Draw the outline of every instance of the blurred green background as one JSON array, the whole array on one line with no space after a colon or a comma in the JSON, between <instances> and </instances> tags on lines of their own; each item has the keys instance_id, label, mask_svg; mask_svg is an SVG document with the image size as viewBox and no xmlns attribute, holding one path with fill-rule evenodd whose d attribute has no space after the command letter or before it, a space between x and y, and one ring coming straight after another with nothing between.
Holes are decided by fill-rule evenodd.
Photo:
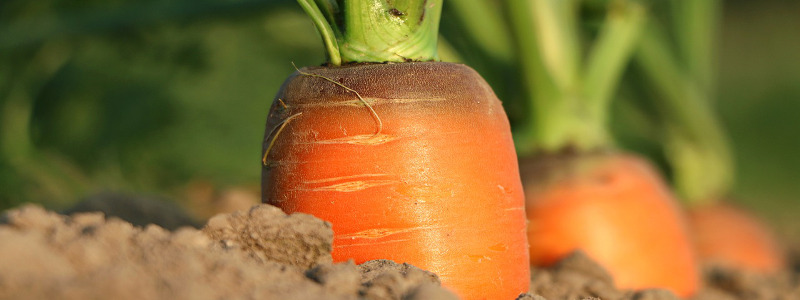
<instances>
[{"instance_id":1,"label":"blurred green background","mask_svg":"<svg viewBox=\"0 0 800 300\"><path fill-rule=\"evenodd\" d=\"M293 71L292 62L300 66L321 64L324 58L322 46L313 26L294 1L212 0L193 1L181 0L43 1L7 0L0 2L0 210L26 202L36 202L55 209L63 209L86 196L103 190L155 195L190 206L192 194L186 190L199 186L219 191L238 187L257 193L260 173L260 151L267 111L274 95L285 77ZM733 142L738 172L734 199L785 228L800 212L800 66L800 1L747 1L725 1L720 36L718 110Z\"/></svg>"}]
</instances>

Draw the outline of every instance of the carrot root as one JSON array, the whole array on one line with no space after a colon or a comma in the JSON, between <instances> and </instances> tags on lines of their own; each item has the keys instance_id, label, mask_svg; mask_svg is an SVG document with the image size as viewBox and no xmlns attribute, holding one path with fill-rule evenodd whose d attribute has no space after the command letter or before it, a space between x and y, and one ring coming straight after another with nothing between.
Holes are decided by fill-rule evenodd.
<instances>
[{"instance_id":1,"label":"carrot root","mask_svg":"<svg viewBox=\"0 0 800 300\"><path fill-rule=\"evenodd\" d=\"M613 276L618 287L628 289L666 288L683 297L691 296L698 289L699 277L696 261L685 219L675 200L659 176L645 161L628 155L607 153L603 154L581 154L545 159L524 178L534 178L525 181L531 262L535 265L549 266L576 250L581 250L608 270Z\"/></svg>"},{"instance_id":2,"label":"carrot root","mask_svg":"<svg viewBox=\"0 0 800 300\"><path fill-rule=\"evenodd\" d=\"M415 63L359 65L331 68L304 68L288 79L277 96L288 108L276 101L267 122L268 130L284 125L287 117L303 112L303 117L294 119L277 140L269 131L265 135L263 150L270 153L272 165L262 169L262 200L289 213L299 212L311 214L332 223L334 234L333 261L355 260L356 264L375 259L388 259L401 263L405 262L438 273L443 284L465 299L512 299L528 289L530 271L525 230L524 200L510 128L501 104L489 87L471 68L457 64L425 62ZM364 118L362 109L354 109L353 105L366 105L379 122L377 133L374 120ZM354 92L359 101L352 101Z\"/></svg>"}]
</instances>

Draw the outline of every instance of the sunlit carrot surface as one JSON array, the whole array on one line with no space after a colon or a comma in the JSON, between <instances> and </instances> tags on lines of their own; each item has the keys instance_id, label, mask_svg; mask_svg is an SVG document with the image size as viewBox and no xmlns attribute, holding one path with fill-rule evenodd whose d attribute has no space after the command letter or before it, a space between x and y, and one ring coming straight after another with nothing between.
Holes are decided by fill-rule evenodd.
<instances>
[{"instance_id":1,"label":"sunlit carrot surface","mask_svg":"<svg viewBox=\"0 0 800 300\"><path fill-rule=\"evenodd\" d=\"M274 141L262 173L263 200L288 212L309 213L331 222L335 233L333 256L335 261L355 260L358 264L373 259L390 259L399 263L406 262L438 274L444 284L465 299L513 299L528 289L529 275L523 193L508 122L500 103L486 83L471 69L463 65L444 63L362 64L338 68L305 68L288 79L277 96L268 120L264 148ZM341 83L346 89L316 75Z\"/></svg>"},{"instance_id":2,"label":"sunlit carrot surface","mask_svg":"<svg viewBox=\"0 0 800 300\"><path fill-rule=\"evenodd\" d=\"M699 257L702 262L764 273L773 273L778 271L786 265L784 255L775 238L763 223L747 212L729 204L720 203L696 207L690 209L690 223L694 236Z\"/></svg>"},{"instance_id":3,"label":"sunlit carrot surface","mask_svg":"<svg viewBox=\"0 0 800 300\"><path fill-rule=\"evenodd\" d=\"M535 166L522 172L526 183L527 215L530 220L528 234L530 245L531 264L548 267L578 248L609 270L618 287L628 289L666 288L683 297L690 296L697 290L699 282L695 259L683 216L666 186L648 163L633 156L622 154L585 154L581 156L557 156L535 162Z\"/></svg>"}]
</instances>

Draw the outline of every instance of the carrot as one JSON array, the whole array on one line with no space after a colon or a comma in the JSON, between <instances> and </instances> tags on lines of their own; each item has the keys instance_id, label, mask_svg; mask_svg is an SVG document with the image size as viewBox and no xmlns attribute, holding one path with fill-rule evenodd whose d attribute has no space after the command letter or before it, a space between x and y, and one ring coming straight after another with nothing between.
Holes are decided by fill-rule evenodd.
<instances>
[{"instance_id":1,"label":"carrot","mask_svg":"<svg viewBox=\"0 0 800 300\"><path fill-rule=\"evenodd\" d=\"M691 210L690 215L692 229L700 258L707 262L712 264L764 273L775 273L783 269L786 264L783 252L776 242L775 238L763 223L746 211L733 205L721 203L716 203L710 205L698 206Z\"/></svg>"},{"instance_id":2,"label":"carrot","mask_svg":"<svg viewBox=\"0 0 800 300\"><path fill-rule=\"evenodd\" d=\"M329 53L329 57L341 57L342 66L301 68L289 77L278 92L270 110L263 144L262 200L290 213L299 212L311 214L332 223L335 234L333 256L335 262L351 260L360 263L377 258L409 263L437 273L443 284L465 299L511 299L528 290L529 272L523 194L509 125L501 104L485 81L466 65L437 62L405 62L409 57L419 61L435 60L435 25L400 34L380 36L388 45L367 55L350 55L346 47L371 44L358 38L375 38L377 30L392 29L370 27L361 34L348 35L334 30L331 36L337 36L340 53ZM344 22L352 25L348 13L360 16L375 14L370 20L390 19L392 26L407 20L411 29L438 19L442 1L408 1L411 5L368 9L343 8ZM418 47L421 39L434 39L432 52L419 56L394 51ZM382 1L345 1L349 5L387 5ZM325 7L312 8L311 15L324 15ZM333 29L337 22L316 19L317 24L324 23ZM346 64L350 62L381 62L386 60L399 62Z\"/></svg>"},{"instance_id":3,"label":"carrot","mask_svg":"<svg viewBox=\"0 0 800 300\"><path fill-rule=\"evenodd\" d=\"M530 108L528 122L521 125L515 136L519 152L528 155L521 163L526 200L531 262L534 266L549 266L576 250L581 250L609 271L618 287L628 289L663 288L683 297L689 297L697 291L699 284L698 268L687 228L686 219L666 185L649 164L642 159L615 149L608 131L608 106L625 67L630 60L647 17L647 9L639 1L614 1L606 3L606 15L591 45L582 45L585 36L578 21L579 5L572 1L554 0L529 1L515 0L509 2L519 47Z\"/></svg>"},{"instance_id":4,"label":"carrot","mask_svg":"<svg viewBox=\"0 0 800 300\"><path fill-rule=\"evenodd\" d=\"M649 163L637 156L621 153L598 153L575 156L568 154L537 159L521 170L526 183L527 215L530 221L528 231L530 243L531 263L537 266L550 266L577 249L584 251L609 271L618 287L630 289L667 288L682 296L688 296L698 288L694 254L688 240L683 214L667 187Z\"/></svg>"},{"instance_id":5,"label":"carrot","mask_svg":"<svg viewBox=\"0 0 800 300\"><path fill-rule=\"evenodd\" d=\"M636 63L655 92L655 115L661 120L664 133L664 152L671 168L676 189L689 208L690 217L690 227L694 235L697 252L702 263L719 265L764 273L773 273L781 269L785 260L779 246L767 226L745 211L723 202L734 183L735 171L732 152L723 129L713 112L713 80L712 59L715 46L713 34L720 7L717 1L674 1L672 25L676 27L672 38L656 23L650 24L636 56Z\"/></svg>"}]
</instances>

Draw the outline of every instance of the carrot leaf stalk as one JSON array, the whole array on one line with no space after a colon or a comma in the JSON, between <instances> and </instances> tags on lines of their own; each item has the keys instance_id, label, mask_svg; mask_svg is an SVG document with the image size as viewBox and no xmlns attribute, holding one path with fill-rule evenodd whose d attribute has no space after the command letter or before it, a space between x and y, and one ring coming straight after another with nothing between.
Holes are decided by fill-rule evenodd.
<instances>
[{"instance_id":1,"label":"carrot leaf stalk","mask_svg":"<svg viewBox=\"0 0 800 300\"><path fill-rule=\"evenodd\" d=\"M729 191L733 181L734 168L732 155L727 138L711 107L711 76L706 66L710 60L709 45L697 45L700 41L677 30L679 40L684 40L683 47L676 50L672 49L667 41L667 34L655 23L649 23L636 55L636 60L647 76L646 77L660 97L653 105L663 120L665 133L665 154L672 165L674 182L676 189L686 201L694 205L722 198ZM683 50L694 54L679 56L680 49L696 48L696 50ZM709 32L709 30L698 29L698 31ZM711 42L701 42L707 44Z\"/></svg>"},{"instance_id":2,"label":"carrot leaf stalk","mask_svg":"<svg viewBox=\"0 0 800 300\"><path fill-rule=\"evenodd\" d=\"M349 0L345 1L329 0L298 0L298 2L312 19L323 39L330 64L336 66L348 63L369 62L389 62L432 61L438 59L437 50L438 27L441 12L442 0L398 0L394 1L372 0Z\"/></svg>"},{"instance_id":3,"label":"carrot leaf stalk","mask_svg":"<svg viewBox=\"0 0 800 300\"><path fill-rule=\"evenodd\" d=\"M540 0L536 1L512 0L509 4L509 10L517 39L525 84L530 101L528 123L515 135L518 152L523 155L538 151L554 152L569 148L578 151L590 151L607 147L611 143L607 128L607 109L614 90L631 56L646 18L646 7L637 1L609 1L608 11L597 36L587 53L582 53L581 34L578 21L578 1L562 0Z\"/></svg>"},{"instance_id":4,"label":"carrot leaf stalk","mask_svg":"<svg viewBox=\"0 0 800 300\"><path fill-rule=\"evenodd\" d=\"M514 56L514 49L511 34L508 29L499 8L488 1L449 1L446 8L453 13L446 14L445 18L455 19L459 24L458 30L460 35L469 37L475 43L468 45L475 48L492 62L496 62L505 65L513 64ZM478 57L478 59L483 59L483 57ZM482 76L487 77L483 73Z\"/></svg>"},{"instance_id":5,"label":"carrot leaf stalk","mask_svg":"<svg viewBox=\"0 0 800 300\"><path fill-rule=\"evenodd\" d=\"M715 47L715 34L717 30L721 4L721 0L694 0L690 1L670 1L672 16L674 16L673 29L677 37L676 41L678 53L684 62L688 72L701 88L708 93L712 92L714 87L713 54ZM708 100L712 100L714 95L709 95Z\"/></svg>"},{"instance_id":6,"label":"carrot leaf stalk","mask_svg":"<svg viewBox=\"0 0 800 300\"><path fill-rule=\"evenodd\" d=\"M307 13L314 23L322 38L328 57L327 56L329 62L334 65L341 65L341 54L339 50L338 39L339 32L333 29L335 25L335 22L328 22L333 19L332 12L334 2L309 0L298 0L298 2L305 12ZM322 6L328 14L324 14L316 2L321 2Z\"/></svg>"}]
</instances>

